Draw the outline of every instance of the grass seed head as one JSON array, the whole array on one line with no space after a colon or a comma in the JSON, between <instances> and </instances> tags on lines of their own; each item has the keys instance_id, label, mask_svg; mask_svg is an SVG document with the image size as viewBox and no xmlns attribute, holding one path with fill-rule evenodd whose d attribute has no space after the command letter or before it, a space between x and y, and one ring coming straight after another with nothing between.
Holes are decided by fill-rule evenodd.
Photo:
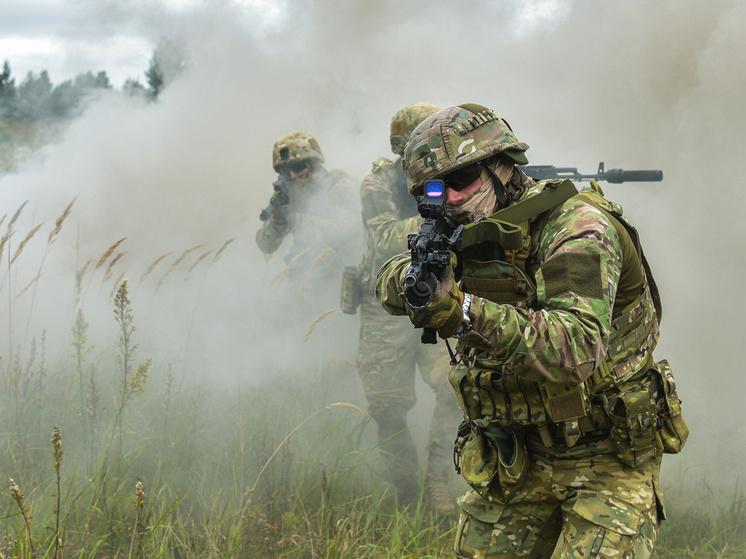
<instances>
[{"instance_id":1,"label":"grass seed head","mask_svg":"<svg viewBox=\"0 0 746 559\"><path fill-rule=\"evenodd\" d=\"M101 256L94 267L94 271L100 268L117 248L119 245L127 239L127 237L123 237L117 241L108 248L106 250Z\"/></svg>"},{"instance_id":2,"label":"grass seed head","mask_svg":"<svg viewBox=\"0 0 746 559\"><path fill-rule=\"evenodd\" d=\"M174 252L172 250L161 255L154 260L148 267L145 272L141 275L140 281L142 281L152 272L156 265L168 256Z\"/></svg>"},{"instance_id":3,"label":"grass seed head","mask_svg":"<svg viewBox=\"0 0 746 559\"><path fill-rule=\"evenodd\" d=\"M27 204L29 200L25 200L21 205L16 211L8 224L7 231L12 234L13 226L22 213L22 211Z\"/></svg>"},{"instance_id":4,"label":"grass seed head","mask_svg":"<svg viewBox=\"0 0 746 559\"><path fill-rule=\"evenodd\" d=\"M44 221L30 230L28 234L24 238L18 246L10 262L11 266L15 262L20 255L27 244L44 224Z\"/></svg>"},{"instance_id":5,"label":"grass seed head","mask_svg":"<svg viewBox=\"0 0 746 559\"><path fill-rule=\"evenodd\" d=\"M279 285L296 265L301 258L310 250L306 248L290 260L288 264L275 279L275 292L279 287Z\"/></svg>"},{"instance_id":6,"label":"grass seed head","mask_svg":"<svg viewBox=\"0 0 746 559\"><path fill-rule=\"evenodd\" d=\"M313 321L308 330L304 339L304 343L309 339L317 325L326 317L340 309L337 307L326 311L321 315Z\"/></svg>"},{"instance_id":7,"label":"grass seed head","mask_svg":"<svg viewBox=\"0 0 746 559\"><path fill-rule=\"evenodd\" d=\"M353 404L349 403L337 402L339 403L333 403L328 405L325 409L342 408L353 410L362 415L366 414L357 406Z\"/></svg>"},{"instance_id":8,"label":"grass seed head","mask_svg":"<svg viewBox=\"0 0 746 559\"><path fill-rule=\"evenodd\" d=\"M214 259L213 257L213 262L217 261L217 260L228 245L235 241L237 237L233 237L225 241L225 242L215 254Z\"/></svg>"},{"instance_id":9,"label":"grass seed head","mask_svg":"<svg viewBox=\"0 0 746 559\"><path fill-rule=\"evenodd\" d=\"M55 469L59 471L61 467L62 461L62 457L64 452L62 448L62 439L60 429L54 426L52 438L50 440L53 446L54 464Z\"/></svg>"},{"instance_id":10,"label":"grass seed head","mask_svg":"<svg viewBox=\"0 0 746 559\"><path fill-rule=\"evenodd\" d=\"M76 201L78 196L75 196L65 209L61 215L56 220L54 229L50 233L48 237L48 245L52 244L61 230L62 225L69 215L71 211L72 207Z\"/></svg>"}]
</instances>

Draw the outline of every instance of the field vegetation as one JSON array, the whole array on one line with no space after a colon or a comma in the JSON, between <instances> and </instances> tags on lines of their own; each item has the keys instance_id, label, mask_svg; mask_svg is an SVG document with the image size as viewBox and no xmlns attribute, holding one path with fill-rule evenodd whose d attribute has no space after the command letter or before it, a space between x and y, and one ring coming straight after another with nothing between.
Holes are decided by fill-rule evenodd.
<instances>
[{"instance_id":1,"label":"field vegetation","mask_svg":"<svg viewBox=\"0 0 746 559\"><path fill-rule=\"evenodd\" d=\"M43 276L45 262L76 203L73 199L54 223L17 231L24 205L0 219L0 297L8 302L6 339L0 339L1 394L0 415L0 494L6 506L0 511L0 558L64 557L225 558L234 557L357 558L450 557L455 518L437 517L423 504L401 511L380 475L377 452L366 437L373 426L364 411L349 402L333 400L334 366L299 374L278 369L265 371L265 381L228 387L187 381L178 367L143 354L142 345L154 332L137 329L137 302L126 276L150 281L157 297L170 287L166 279L186 270L215 261L227 246L192 248L158 257L143 271L121 271L124 237L90 259L76 273L74 293L59 296L76 301L71 323L53 321L28 336L28 321L13 304L20 299L33 299L40 282L57 280ZM694 500L683 497L687 489L674 491L655 556L659 558L746 558L746 514L742 492L737 489L729 502L706 503L712 494L700 480L687 480L702 488ZM87 314L98 311L87 304L86 292L93 274L102 275L115 334L107 344L93 347ZM46 340L50 332L66 331L70 341L64 357L49 360ZM18 266L33 270L30 283L13 282ZM24 253L32 241L45 246L34 261Z\"/></svg>"}]
</instances>

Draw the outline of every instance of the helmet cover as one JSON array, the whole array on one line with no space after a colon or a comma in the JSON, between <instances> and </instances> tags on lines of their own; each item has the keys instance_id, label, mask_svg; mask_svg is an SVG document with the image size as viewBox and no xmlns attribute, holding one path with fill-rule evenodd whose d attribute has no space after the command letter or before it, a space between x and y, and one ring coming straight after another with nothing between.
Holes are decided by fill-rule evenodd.
<instances>
[{"instance_id":1,"label":"helmet cover","mask_svg":"<svg viewBox=\"0 0 746 559\"><path fill-rule=\"evenodd\" d=\"M390 131L390 142L392 152L398 155L402 155L406 141L409 136L419 123L432 114L440 110L442 108L432 103L415 103L400 109L394 114L391 120Z\"/></svg>"},{"instance_id":2,"label":"helmet cover","mask_svg":"<svg viewBox=\"0 0 746 559\"><path fill-rule=\"evenodd\" d=\"M530 146L519 141L506 121L501 118L493 111L483 106L475 104L465 104L444 109L428 117L417 126L405 144L403 158L403 166L407 176L409 192L414 196L421 195L424 183L428 180L440 178L456 170L501 154L510 158L515 164L522 165L529 163L524 153Z\"/></svg>"},{"instance_id":3,"label":"helmet cover","mask_svg":"<svg viewBox=\"0 0 746 559\"><path fill-rule=\"evenodd\" d=\"M274 170L279 173L281 168L286 165L304 161L315 161L319 163L324 163L325 159L318 143L314 137L305 132L293 132L282 137L274 144L272 158Z\"/></svg>"}]
</instances>

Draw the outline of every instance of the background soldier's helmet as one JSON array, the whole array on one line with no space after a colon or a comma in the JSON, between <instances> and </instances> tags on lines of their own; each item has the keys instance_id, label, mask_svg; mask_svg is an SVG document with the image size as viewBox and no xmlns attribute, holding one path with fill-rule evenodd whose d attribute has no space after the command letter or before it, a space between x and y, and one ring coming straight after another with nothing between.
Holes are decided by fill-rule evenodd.
<instances>
[{"instance_id":1,"label":"background soldier's helmet","mask_svg":"<svg viewBox=\"0 0 746 559\"><path fill-rule=\"evenodd\" d=\"M406 140L419 123L442 108L438 106L430 103L416 103L407 106L397 111L393 116L391 121L390 136L391 151L398 155L402 155Z\"/></svg>"},{"instance_id":2,"label":"background soldier's helmet","mask_svg":"<svg viewBox=\"0 0 746 559\"><path fill-rule=\"evenodd\" d=\"M465 104L444 109L430 116L417 126L406 143L403 155L403 164L407 177L409 193L416 196L421 194L424 183L428 180L440 178L458 169L500 154L508 157L520 165L528 163L525 153L529 146L519 141L506 121L502 119L493 111L477 104Z\"/></svg>"},{"instance_id":3,"label":"background soldier's helmet","mask_svg":"<svg viewBox=\"0 0 746 559\"><path fill-rule=\"evenodd\" d=\"M323 164L325 160L317 140L309 134L304 132L293 132L282 137L274 144L273 151L273 167L278 174L282 166L303 161L314 161Z\"/></svg>"}]
</instances>

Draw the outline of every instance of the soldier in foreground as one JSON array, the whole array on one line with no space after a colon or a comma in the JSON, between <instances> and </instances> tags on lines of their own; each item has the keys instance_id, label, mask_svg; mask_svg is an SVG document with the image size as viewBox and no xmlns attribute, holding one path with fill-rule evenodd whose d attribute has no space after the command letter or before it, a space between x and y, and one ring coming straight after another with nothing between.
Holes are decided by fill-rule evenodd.
<instances>
[{"instance_id":1,"label":"soldier in foreground","mask_svg":"<svg viewBox=\"0 0 746 559\"><path fill-rule=\"evenodd\" d=\"M453 474L452 445L453 435L460 419L460 413L448 382L448 356L444 349L420 345L418 332L410 324L395 320L385 313L375 298L375 276L378 269L386 260L407 249L407 235L418 231L421 222L414 200L407 191L405 175L401 167L401 156L405 141L416 125L441 108L429 103L417 103L400 109L392 117L390 139L392 152L398 156L395 161L382 157L373 162L373 169L362 180L360 190L364 235L364 255L360 268L362 273L360 342L358 348L358 371L362 380L371 415L377 424L379 441L388 480L396 490L399 504L405 506L416 502L420 492L420 472L416 447L407 424L407 413L416 403L415 384L416 367L436 395L436 405L431 423L428 446L428 460L425 487L429 505L439 513L455 513L457 508L448 488L448 480Z\"/></svg>"},{"instance_id":2,"label":"soldier in foreground","mask_svg":"<svg viewBox=\"0 0 746 559\"><path fill-rule=\"evenodd\" d=\"M484 106L469 104L441 110L421 123L407 141L403 156L410 194L443 199L447 214L445 234L452 251L434 282L404 280L410 270L411 254L393 257L378 272L377 297L389 314L408 315L414 326L435 329L441 338L457 340L456 355L449 379L465 415L455 447L462 475L473 488L458 501L462 509L454 547L459 557L586 557L649 558L665 512L658 478L662 454L679 452L688 434L668 363L653 361L661 314L660 298L636 232L617 204L606 200L597 184L580 193L568 179L537 183L520 170L528 145L519 141L506 122Z\"/></svg>"},{"instance_id":3,"label":"soldier in foreground","mask_svg":"<svg viewBox=\"0 0 746 559\"><path fill-rule=\"evenodd\" d=\"M326 247L336 251L346 243L352 230L353 202L353 185L345 173L339 170L327 171L322 164L326 161L317 140L306 132L294 132L280 138L273 146L272 159L273 167L278 174L270 203L262 212L260 217L264 223L257 233L256 238L257 245L268 256L275 252L289 233L293 234L293 244L286 258L288 262L307 249L311 249L304 257L311 262Z\"/></svg>"}]
</instances>

